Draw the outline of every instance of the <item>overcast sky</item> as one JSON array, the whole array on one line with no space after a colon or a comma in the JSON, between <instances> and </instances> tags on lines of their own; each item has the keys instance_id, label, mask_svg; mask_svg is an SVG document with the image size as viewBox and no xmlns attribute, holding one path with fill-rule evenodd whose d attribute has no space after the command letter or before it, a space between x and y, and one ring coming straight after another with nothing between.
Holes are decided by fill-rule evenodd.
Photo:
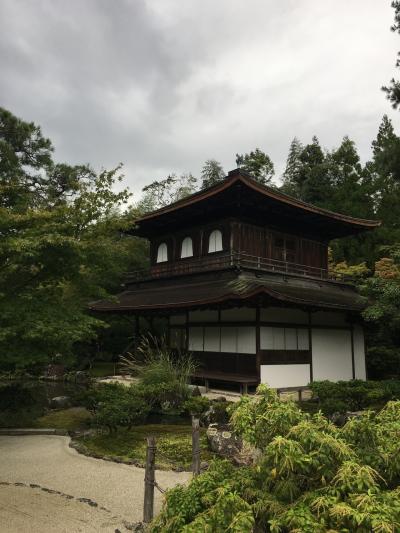
<instances>
[{"instance_id":1,"label":"overcast sky","mask_svg":"<svg viewBox=\"0 0 400 533\"><path fill-rule=\"evenodd\" d=\"M369 157L371 144L383 114L391 116L397 129L400 113L392 110L380 89L396 72L394 66L400 38L389 30L394 18L389 0L51 0L0 0L0 104L22 118L40 124L45 135L51 138L56 148L55 159L73 164L89 162L96 168L109 168L124 162L126 181L136 194L145 184L174 172L192 172L198 177L205 159L213 158L220 160L226 171L235 167L235 155L259 147L271 156L279 176L284 166L290 142L295 135L306 144L315 133L326 148L337 146L346 133L356 142L363 160Z\"/></svg>"}]
</instances>

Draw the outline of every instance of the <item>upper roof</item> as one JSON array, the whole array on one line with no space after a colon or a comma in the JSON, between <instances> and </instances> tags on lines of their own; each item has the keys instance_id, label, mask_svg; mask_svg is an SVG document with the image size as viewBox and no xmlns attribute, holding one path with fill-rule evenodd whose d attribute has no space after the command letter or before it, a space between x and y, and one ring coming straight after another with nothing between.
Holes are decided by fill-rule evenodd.
<instances>
[{"instance_id":1,"label":"upper roof","mask_svg":"<svg viewBox=\"0 0 400 533\"><path fill-rule=\"evenodd\" d=\"M178 227L189 222L194 224L202 222L208 217L212 220L226 216L242 217L261 225L274 225L279 229L286 231L294 230L300 233L304 233L324 240L351 235L380 226L380 221L355 218L348 215L333 212L302 201L283 193L278 190L261 184L239 168L231 171L224 180L213 186L195 193L167 206L147 214L137 220L137 226L132 232L137 235L146 237L166 231L170 228Z\"/></svg>"}]
</instances>

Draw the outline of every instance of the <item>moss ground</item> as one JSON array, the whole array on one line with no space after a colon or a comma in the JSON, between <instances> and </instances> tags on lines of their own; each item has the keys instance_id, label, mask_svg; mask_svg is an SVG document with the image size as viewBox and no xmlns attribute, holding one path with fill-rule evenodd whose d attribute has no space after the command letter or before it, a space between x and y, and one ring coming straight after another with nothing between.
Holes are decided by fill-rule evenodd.
<instances>
[{"instance_id":1,"label":"moss ground","mask_svg":"<svg viewBox=\"0 0 400 533\"><path fill-rule=\"evenodd\" d=\"M70 431L74 431L86 428L92 415L84 408L80 407L71 407L73 408L51 411L35 420L32 426L39 428L45 428L64 429Z\"/></svg>"},{"instance_id":2,"label":"moss ground","mask_svg":"<svg viewBox=\"0 0 400 533\"><path fill-rule=\"evenodd\" d=\"M100 434L87 437L79 437L79 442L91 453L106 456L116 456L126 460L135 460L144 465L146 454L146 436L155 436L157 441L156 460L157 469L166 469L179 468L190 471L191 465L191 437L192 431L191 426L151 424L134 427L131 431L123 430L110 434ZM200 439L201 447L201 461L208 461L216 456L208 448L205 430L202 430Z\"/></svg>"}]
</instances>

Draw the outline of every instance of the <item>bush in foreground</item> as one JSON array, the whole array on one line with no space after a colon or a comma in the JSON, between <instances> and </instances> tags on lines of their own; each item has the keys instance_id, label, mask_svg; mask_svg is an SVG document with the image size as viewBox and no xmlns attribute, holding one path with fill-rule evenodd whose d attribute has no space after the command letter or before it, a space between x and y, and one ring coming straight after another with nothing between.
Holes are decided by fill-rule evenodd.
<instances>
[{"instance_id":1,"label":"bush in foreground","mask_svg":"<svg viewBox=\"0 0 400 533\"><path fill-rule=\"evenodd\" d=\"M350 421L342 428L336 427L320 413L313 415L301 412L292 402L281 402L273 391L261 385L255 398L244 397L233 407L231 421L236 432L249 442L261 450L261 457L256 466L237 468L226 462L217 462L205 473L197 477L186 487L178 487L168 492L163 511L151 526L154 533L211 531L216 532L234 532L269 531L273 533L342 531L391 533L400 529L400 401L391 401L378 414L369 412L359 418Z\"/></svg>"}]
</instances>

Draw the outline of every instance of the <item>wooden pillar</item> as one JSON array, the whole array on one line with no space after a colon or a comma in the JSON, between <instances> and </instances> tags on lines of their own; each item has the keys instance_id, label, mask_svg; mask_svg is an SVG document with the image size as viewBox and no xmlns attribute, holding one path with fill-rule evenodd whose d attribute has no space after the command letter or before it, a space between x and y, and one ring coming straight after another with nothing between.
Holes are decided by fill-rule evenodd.
<instances>
[{"instance_id":1,"label":"wooden pillar","mask_svg":"<svg viewBox=\"0 0 400 533\"><path fill-rule=\"evenodd\" d=\"M261 363L260 332L260 305L258 302L256 310L256 366L258 373L260 379L261 379L261 375L260 370Z\"/></svg>"},{"instance_id":2,"label":"wooden pillar","mask_svg":"<svg viewBox=\"0 0 400 533\"><path fill-rule=\"evenodd\" d=\"M354 326L352 323L351 328L351 349L352 367L352 379L355 379L356 376L355 371L355 360L354 341Z\"/></svg>"},{"instance_id":3,"label":"wooden pillar","mask_svg":"<svg viewBox=\"0 0 400 533\"><path fill-rule=\"evenodd\" d=\"M137 315L135 315L135 347L136 349L140 341L140 317Z\"/></svg>"},{"instance_id":4,"label":"wooden pillar","mask_svg":"<svg viewBox=\"0 0 400 533\"><path fill-rule=\"evenodd\" d=\"M186 320L185 329L185 349L188 353L189 349L189 311L186 311L185 316Z\"/></svg>"},{"instance_id":5,"label":"wooden pillar","mask_svg":"<svg viewBox=\"0 0 400 533\"><path fill-rule=\"evenodd\" d=\"M156 442L155 437L147 437L147 449L146 456L145 477L144 500L143 521L148 524L153 519L154 513L154 498L155 476L155 460Z\"/></svg>"},{"instance_id":6,"label":"wooden pillar","mask_svg":"<svg viewBox=\"0 0 400 533\"><path fill-rule=\"evenodd\" d=\"M199 419L193 416L192 419L192 471L194 476L200 475L200 432Z\"/></svg>"},{"instance_id":7,"label":"wooden pillar","mask_svg":"<svg viewBox=\"0 0 400 533\"><path fill-rule=\"evenodd\" d=\"M310 362L310 383L313 382L313 360L312 339L312 324L311 311L308 311L308 330L309 342Z\"/></svg>"},{"instance_id":8,"label":"wooden pillar","mask_svg":"<svg viewBox=\"0 0 400 533\"><path fill-rule=\"evenodd\" d=\"M167 320L167 324L166 341L168 347L172 346L171 345L171 341L170 328L171 327L170 322L170 315L168 315Z\"/></svg>"}]
</instances>

